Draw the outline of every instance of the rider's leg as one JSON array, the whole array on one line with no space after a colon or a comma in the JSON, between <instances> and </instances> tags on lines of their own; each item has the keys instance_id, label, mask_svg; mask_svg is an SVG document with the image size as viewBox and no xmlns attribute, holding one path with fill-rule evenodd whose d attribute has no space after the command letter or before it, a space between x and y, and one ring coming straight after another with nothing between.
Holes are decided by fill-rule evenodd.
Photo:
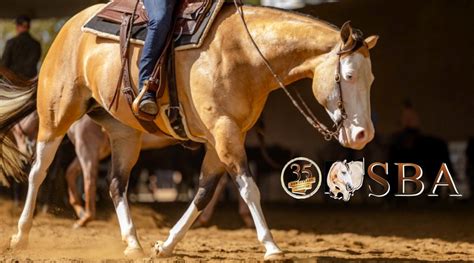
<instances>
[{"instance_id":1,"label":"rider's leg","mask_svg":"<svg viewBox=\"0 0 474 263\"><path fill-rule=\"evenodd\" d=\"M149 19L147 35L143 49L139 66L140 70L139 83L139 89L141 92L145 81L150 78L156 63L165 46L166 39L171 26L171 23L173 11L176 1L174 0L162 0L158 1L154 0L144 0L144 4L148 14ZM147 92L142 98L142 100L139 105L140 110L151 115L156 115L158 111L158 107L155 100L155 96L154 92Z\"/></svg>"}]
</instances>

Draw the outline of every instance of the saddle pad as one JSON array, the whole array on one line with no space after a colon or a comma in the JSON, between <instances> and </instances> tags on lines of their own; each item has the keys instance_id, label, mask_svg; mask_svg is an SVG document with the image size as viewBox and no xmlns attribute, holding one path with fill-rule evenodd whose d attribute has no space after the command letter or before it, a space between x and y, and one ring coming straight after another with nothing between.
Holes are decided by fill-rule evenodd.
<instances>
[{"instance_id":1,"label":"saddle pad","mask_svg":"<svg viewBox=\"0 0 474 263\"><path fill-rule=\"evenodd\" d=\"M222 7L225 1L226 0L212 0L212 4L208 12L204 16L199 28L196 29L194 34L190 35L181 34L175 32L176 36L175 44L175 50L182 50L198 48L200 47L214 21ZM100 17L98 14L105 8L113 2L111 2L102 8L86 22L82 29L83 32L88 32L103 38L119 41L120 28L120 24ZM143 45L146 37L147 31L146 24L140 23L142 24L134 24L131 36L131 43Z\"/></svg>"}]
</instances>

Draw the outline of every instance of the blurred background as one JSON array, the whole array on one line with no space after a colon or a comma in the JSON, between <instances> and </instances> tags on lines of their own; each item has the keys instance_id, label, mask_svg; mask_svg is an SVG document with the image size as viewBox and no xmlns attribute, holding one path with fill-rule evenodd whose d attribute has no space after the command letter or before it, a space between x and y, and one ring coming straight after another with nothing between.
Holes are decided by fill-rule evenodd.
<instances>
[{"instance_id":1,"label":"blurred background","mask_svg":"<svg viewBox=\"0 0 474 263\"><path fill-rule=\"evenodd\" d=\"M464 199L469 199L473 182L474 117L472 113L474 90L474 72L472 24L471 16L474 11L474 0L429 0L423 1L401 0L287 0L245 1L255 5L259 4L290 9L311 15L339 26L348 20L368 36L374 34L381 36L378 45L371 52L372 65L375 78L371 93L372 113L377 137L362 151L351 151L340 146L335 142L327 142L306 123L281 90L271 94L263 113L259 129L263 131L265 143L263 151L256 130L250 132L247 142L250 164L256 174L264 202L276 202L291 203L299 202L287 196L280 185L280 172L283 165L294 156L305 156L314 160L321 166L332 160L365 158L367 164L375 161L392 163L403 161L421 164L426 169L424 178L429 189L441 163L446 161L455 177L455 181ZM133 202L166 202L177 201L188 202L193 197L203 149L192 153L178 146L172 149L143 152L140 161L135 170L130 195ZM89 0L52 0L46 1L24 0L2 0L0 12L0 53L4 50L5 42L16 34L13 20L17 15L25 14L33 18L31 32L34 37L41 42L43 58L60 27L75 13L88 6L105 1ZM48 194L43 203L67 207L63 168L57 176L49 176L50 182L45 183ZM314 100L310 90L311 80L304 80L292 85L300 90L318 116L329 124L327 115ZM368 198L366 187L357 193L351 204L386 204L388 199ZM70 143L64 142L59 167L66 167L74 157L74 152ZM108 159L101 163L101 175L98 201L108 198L104 179L108 165ZM236 192L232 184L228 183L226 193L219 199L237 201ZM320 192L315 196L304 203L318 203L337 202L331 200ZM24 200L20 195L12 195L12 189L0 188L0 194ZM158 155L164 162L174 163L165 168L154 165ZM396 171L391 171L390 180L396 180ZM446 202L455 202L454 198L444 197ZM430 202L425 198L421 198L416 202ZM177 169L184 166L190 169Z\"/></svg>"}]
</instances>

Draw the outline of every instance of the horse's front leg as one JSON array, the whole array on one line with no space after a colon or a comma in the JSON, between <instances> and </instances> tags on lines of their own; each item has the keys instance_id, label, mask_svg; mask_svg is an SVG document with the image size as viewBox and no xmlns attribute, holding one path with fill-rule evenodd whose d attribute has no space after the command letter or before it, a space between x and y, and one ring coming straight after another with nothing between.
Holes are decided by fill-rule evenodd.
<instances>
[{"instance_id":1,"label":"horse's front leg","mask_svg":"<svg viewBox=\"0 0 474 263\"><path fill-rule=\"evenodd\" d=\"M136 229L132 220L127 199L127 192L129 177L132 168L138 159L141 145L141 133L138 131L123 124L104 111L88 113L93 119L106 129L110 138L111 146L111 154L112 162L111 169L108 176L109 186L109 192L114 204L120 227L122 239L128 245L123 254L132 257L139 257L143 256L143 251L141 246L137 237Z\"/></svg>"},{"instance_id":2,"label":"horse's front leg","mask_svg":"<svg viewBox=\"0 0 474 263\"><path fill-rule=\"evenodd\" d=\"M212 147L207 147L206 154L202 165L200 178L199 179L199 188L193 201L181 218L173 227L170 231L169 235L165 242L158 241L155 245L154 252L158 256L163 257L170 256L178 242L181 240L205 207L206 207L212 198L219 180L225 172L225 169L223 165Z\"/></svg>"},{"instance_id":3,"label":"horse's front leg","mask_svg":"<svg viewBox=\"0 0 474 263\"><path fill-rule=\"evenodd\" d=\"M277 259L284 257L283 253L274 241L273 237L266 223L260 204L260 192L252 176L248 165L244 146L245 134L240 130L239 125L229 118L223 117L216 122L213 130L216 151L220 159L226 166L228 172L236 183L242 198L249 208L251 214L256 228L258 240L263 244L266 250L265 256L265 260Z\"/></svg>"}]
</instances>

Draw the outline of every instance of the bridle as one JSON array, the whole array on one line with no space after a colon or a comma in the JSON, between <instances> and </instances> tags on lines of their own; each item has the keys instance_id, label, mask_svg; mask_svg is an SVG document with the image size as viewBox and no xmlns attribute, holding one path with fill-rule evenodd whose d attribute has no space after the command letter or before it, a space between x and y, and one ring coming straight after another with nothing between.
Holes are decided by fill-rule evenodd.
<instances>
[{"instance_id":1,"label":"bridle","mask_svg":"<svg viewBox=\"0 0 474 263\"><path fill-rule=\"evenodd\" d=\"M242 6L244 5L238 0L234 0L235 6L239 14L245 29L253 45L266 66L280 87L285 93L292 103L305 118L308 123L315 128L318 132L322 134L325 140L329 141L333 138L337 140L340 131L343 127L344 122L347 118L342 95L341 76L341 56L349 53L361 47L365 43L361 40L361 34L359 30L356 35L360 35L354 39L357 39L351 45L347 47L341 44L337 53L338 57L338 61L334 78L336 87L339 93L339 98L337 102L337 107L340 112L340 117L333 123L333 131L328 128L317 118L304 101L299 93L295 90L296 96L292 95L281 79L276 73L266 57L265 57L256 43L249 30L245 19Z\"/></svg>"}]
</instances>

